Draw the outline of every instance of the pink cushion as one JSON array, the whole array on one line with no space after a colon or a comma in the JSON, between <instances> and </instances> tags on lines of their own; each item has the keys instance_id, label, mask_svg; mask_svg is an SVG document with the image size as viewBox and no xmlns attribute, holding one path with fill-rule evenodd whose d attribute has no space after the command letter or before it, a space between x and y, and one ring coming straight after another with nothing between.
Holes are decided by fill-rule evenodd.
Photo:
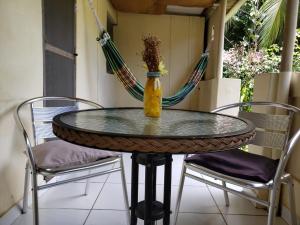
<instances>
[{"instance_id":1,"label":"pink cushion","mask_svg":"<svg viewBox=\"0 0 300 225\"><path fill-rule=\"evenodd\" d=\"M77 166L94 162L98 160L119 155L118 153L96 149L84 147L66 142L61 140L54 140L38 145L33 148L33 152L37 166L43 169L59 169Z\"/></svg>"}]
</instances>

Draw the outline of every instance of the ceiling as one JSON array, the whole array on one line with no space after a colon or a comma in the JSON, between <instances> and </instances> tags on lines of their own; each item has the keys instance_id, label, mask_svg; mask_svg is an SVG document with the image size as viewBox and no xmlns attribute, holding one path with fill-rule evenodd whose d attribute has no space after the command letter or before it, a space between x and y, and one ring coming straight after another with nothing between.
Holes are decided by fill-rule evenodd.
<instances>
[{"instance_id":1,"label":"ceiling","mask_svg":"<svg viewBox=\"0 0 300 225\"><path fill-rule=\"evenodd\" d=\"M128 1L120 0L111 0L112 5L118 10L124 12L136 13L159 14L166 14L170 13L179 14L190 14L194 15L196 14L200 15L203 9L213 6L215 0L132 0Z\"/></svg>"}]
</instances>

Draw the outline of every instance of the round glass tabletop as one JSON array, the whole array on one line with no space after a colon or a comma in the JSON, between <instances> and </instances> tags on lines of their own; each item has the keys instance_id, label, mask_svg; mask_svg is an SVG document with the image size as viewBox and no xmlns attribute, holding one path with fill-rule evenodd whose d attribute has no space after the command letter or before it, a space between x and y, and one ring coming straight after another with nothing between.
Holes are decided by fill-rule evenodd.
<instances>
[{"instance_id":1,"label":"round glass tabletop","mask_svg":"<svg viewBox=\"0 0 300 225\"><path fill-rule=\"evenodd\" d=\"M143 108L107 108L105 109L87 110L63 113L54 118L54 123L60 126L79 131L84 132L94 133L111 136L126 137L160 138L184 139L203 138L224 137L244 134L254 129L252 123L246 120L239 118L226 115L204 112L169 109L164 109L160 118L152 118L144 116Z\"/></svg>"},{"instance_id":2,"label":"round glass tabletop","mask_svg":"<svg viewBox=\"0 0 300 225\"><path fill-rule=\"evenodd\" d=\"M72 143L90 147L115 151L137 152L148 153L194 153L225 150L235 148L248 143L255 135L255 130L253 124L249 121L231 116L211 113L171 109L164 109L160 118L153 118L145 117L142 108L108 108L104 109L87 110L68 112L55 116L53 120L53 131L56 136Z\"/></svg>"}]
</instances>

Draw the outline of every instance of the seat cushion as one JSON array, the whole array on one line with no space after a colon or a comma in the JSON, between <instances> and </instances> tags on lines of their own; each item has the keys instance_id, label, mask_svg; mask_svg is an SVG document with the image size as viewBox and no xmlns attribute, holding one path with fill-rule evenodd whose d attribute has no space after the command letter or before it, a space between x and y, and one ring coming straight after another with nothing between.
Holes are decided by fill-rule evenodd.
<instances>
[{"instance_id":1,"label":"seat cushion","mask_svg":"<svg viewBox=\"0 0 300 225\"><path fill-rule=\"evenodd\" d=\"M232 150L216 152L207 153L203 153L190 156L185 161L189 163L193 163L204 167L217 172L238 178L254 181L266 183L274 178L279 160L273 160L269 158L262 156L254 154L249 153L238 149L232 149Z\"/></svg>"},{"instance_id":2,"label":"seat cushion","mask_svg":"<svg viewBox=\"0 0 300 225\"><path fill-rule=\"evenodd\" d=\"M61 140L53 140L36 146L33 148L33 152L37 166L43 169L65 169L80 165L91 163L101 159L102 159L119 155L118 153L96 149L84 147L66 142Z\"/></svg>"}]
</instances>

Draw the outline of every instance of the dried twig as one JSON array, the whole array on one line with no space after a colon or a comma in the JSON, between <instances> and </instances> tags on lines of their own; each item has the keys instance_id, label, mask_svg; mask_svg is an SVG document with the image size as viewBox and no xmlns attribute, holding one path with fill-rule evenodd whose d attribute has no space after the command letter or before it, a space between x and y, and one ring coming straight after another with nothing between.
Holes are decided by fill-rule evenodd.
<instances>
[{"instance_id":1,"label":"dried twig","mask_svg":"<svg viewBox=\"0 0 300 225\"><path fill-rule=\"evenodd\" d=\"M143 60L146 64L148 68L149 72L155 72L159 71L159 66L161 59L159 48L161 41L155 36L147 35L149 36L143 37L143 41L145 46L145 50L142 52Z\"/></svg>"}]
</instances>

